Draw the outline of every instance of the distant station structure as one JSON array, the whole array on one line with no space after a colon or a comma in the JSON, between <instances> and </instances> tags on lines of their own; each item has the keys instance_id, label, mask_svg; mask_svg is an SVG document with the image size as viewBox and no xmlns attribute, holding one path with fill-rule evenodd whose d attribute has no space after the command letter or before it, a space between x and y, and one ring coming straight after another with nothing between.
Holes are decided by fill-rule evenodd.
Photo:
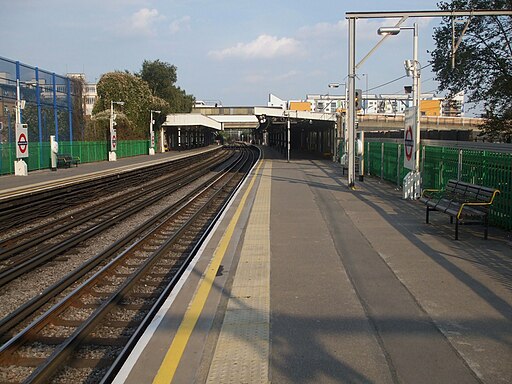
<instances>
[{"instance_id":1,"label":"distant station structure","mask_svg":"<svg viewBox=\"0 0 512 384\"><path fill-rule=\"evenodd\" d=\"M191 114L174 114L168 115L161 132L163 145L170 150L196 146L214 140L213 137L236 141L244 141L273 146L289 159L290 154L308 153L323 157L337 159L340 155L340 148L346 139L346 109L347 101L345 95L306 95L305 100L283 100L270 93L267 106L223 106L221 102L197 102ZM448 100L428 94L422 97L422 138L454 140L475 140L480 130L482 119L463 117L463 95L459 95L457 100ZM364 95L357 117L359 131L364 131L367 137L403 137L404 123L404 112L412 99L407 95Z\"/></svg>"}]
</instances>

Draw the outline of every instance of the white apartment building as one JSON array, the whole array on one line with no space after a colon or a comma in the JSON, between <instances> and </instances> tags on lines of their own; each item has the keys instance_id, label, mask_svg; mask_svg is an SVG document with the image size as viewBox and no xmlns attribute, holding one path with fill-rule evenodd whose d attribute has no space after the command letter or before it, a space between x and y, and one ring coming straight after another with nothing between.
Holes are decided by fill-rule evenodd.
<instances>
[{"instance_id":1,"label":"white apartment building","mask_svg":"<svg viewBox=\"0 0 512 384\"><path fill-rule=\"evenodd\" d=\"M85 100L85 115L87 116L91 116L94 105L98 97L97 92L97 84L95 83L86 83L85 86L84 98Z\"/></svg>"},{"instance_id":2,"label":"white apartment building","mask_svg":"<svg viewBox=\"0 0 512 384\"><path fill-rule=\"evenodd\" d=\"M95 103L98 97L97 92L97 83L87 83L86 79L85 74L81 73L68 73L67 76L71 78L77 78L82 80L84 84L83 96L84 100L84 110L86 116L92 116L92 111Z\"/></svg>"},{"instance_id":3,"label":"white apartment building","mask_svg":"<svg viewBox=\"0 0 512 384\"><path fill-rule=\"evenodd\" d=\"M374 114L397 115L404 114L406 108L411 107L413 103L411 94L363 94L361 108L358 113L365 114ZM311 104L311 111L315 112L332 113L343 111L347 109L347 104L345 95L329 95L307 94L305 101ZM430 93L421 93L422 109L423 114L423 107L427 108L426 104L430 101L437 100L439 107L442 103L443 109L438 113L444 116L462 116L464 108L464 96L459 94L450 99L436 98L434 94Z\"/></svg>"}]
</instances>

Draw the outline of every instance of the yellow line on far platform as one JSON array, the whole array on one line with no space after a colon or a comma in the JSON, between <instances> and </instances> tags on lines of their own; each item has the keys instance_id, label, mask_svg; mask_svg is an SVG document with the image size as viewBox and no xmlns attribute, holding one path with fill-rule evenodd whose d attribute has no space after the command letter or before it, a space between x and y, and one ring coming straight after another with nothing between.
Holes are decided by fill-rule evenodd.
<instances>
[{"instance_id":1,"label":"yellow line on far platform","mask_svg":"<svg viewBox=\"0 0 512 384\"><path fill-rule=\"evenodd\" d=\"M236 211L218 245L209 266L191 303L185 314L182 322L179 327L171 345L167 352L159 369L153 381L153 384L166 384L171 383L176 372L177 368L192 332L202 311L221 262L226 252L235 228L249 194L253 186L258 172L263 162L260 162L251 181L238 206Z\"/></svg>"}]
</instances>

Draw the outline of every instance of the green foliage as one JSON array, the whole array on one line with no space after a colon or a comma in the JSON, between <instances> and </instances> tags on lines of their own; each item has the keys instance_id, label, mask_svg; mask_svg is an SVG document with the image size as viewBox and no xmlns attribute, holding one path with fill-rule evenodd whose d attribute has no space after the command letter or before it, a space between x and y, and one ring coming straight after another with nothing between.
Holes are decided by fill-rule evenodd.
<instances>
[{"instance_id":1,"label":"green foliage","mask_svg":"<svg viewBox=\"0 0 512 384\"><path fill-rule=\"evenodd\" d=\"M101 78L97 86L98 99L93 108L93 119L89 122L86 134L87 140L105 140L109 129L110 107L111 101L121 101L126 103L122 106L114 104L114 108L117 116L116 123L117 132L119 140L148 139L149 133L150 111L155 109L162 112L153 116L158 125L164 122L167 114L178 112L190 112L195 102L195 98L176 86L177 76L177 68L173 65L157 60L152 62L145 60L140 73L134 75L127 71L106 73Z\"/></svg>"},{"instance_id":2,"label":"green foliage","mask_svg":"<svg viewBox=\"0 0 512 384\"><path fill-rule=\"evenodd\" d=\"M109 119L102 119L100 114L97 118L96 115L103 111L107 111L107 117L110 117L110 105L111 101L125 102L123 106L114 104L114 109L120 118L120 111L125 115L126 119L116 119L117 127L118 140L139 139L147 138L149 134L148 128L151 109L165 110L168 106L166 101L154 96L151 91L147 82L140 78L129 73L123 72L111 72L103 75L97 85L98 99L94 106L93 113L95 117L95 124L100 125L93 128L100 136L95 139L103 139L102 131L107 132L109 125Z\"/></svg>"},{"instance_id":3,"label":"green foliage","mask_svg":"<svg viewBox=\"0 0 512 384\"><path fill-rule=\"evenodd\" d=\"M170 64L159 60L152 61L144 60L142 67L141 72L136 75L147 82L154 95L168 102L170 107L167 113L176 113L183 112L187 113L191 111L196 99L191 95L189 95L183 90L175 85L177 78L177 70L176 66Z\"/></svg>"},{"instance_id":4,"label":"green foliage","mask_svg":"<svg viewBox=\"0 0 512 384\"><path fill-rule=\"evenodd\" d=\"M144 60L141 71L137 75L149 84L149 86L154 95L166 99L169 95L177 80L177 67L168 63L162 62L160 60L152 61Z\"/></svg>"},{"instance_id":5,"label":"green foliage","mask_svg":"<svg viewBox=\"0 0 512 384\"><path fill-rule=\"evenodd\" d=\"M73 94L72 100L73 106L72 104L73 112L72 116L73 134L73 139L79 141L84 139L85 115L84 111L85 107L83 94L85 86L84 78L71 78L72 96Z\"/></svg>"},{"instance_id":6,"label":"green foliage","mask_svg":"<svg viewBox=\"0 0 512 384\"><path fill-rule=\"evenodd\" d=\"M431 63L440 83L439 90L448 90L452 95L464 89L469 102L483 103L485 111L486 124L484 128L485 134L492 139L511 141L512 135L512 16L473 16L455 56L455 68L451 67L452 25L452 18L444 18L440 27L435 30L434 37L436 48L432 53ZM450 2L441 1L438 5L441 10L460 10L481 9L508 10L512 9L512 0L454 0ZM464 27L464 23L455 23L456 39L460 36Z\"/></svg>"}]
</instances>

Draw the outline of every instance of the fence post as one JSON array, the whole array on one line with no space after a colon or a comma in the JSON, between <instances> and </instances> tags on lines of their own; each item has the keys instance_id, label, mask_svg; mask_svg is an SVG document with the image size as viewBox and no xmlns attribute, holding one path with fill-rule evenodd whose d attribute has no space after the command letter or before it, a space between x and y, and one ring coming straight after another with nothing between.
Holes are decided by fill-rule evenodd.
<instances>
[{"instance_id":1,"label":"fence post","mask_svg":"<svg viewBox=\"0 0 512 384\"><path fill-rule=\"evenodd\" d=\"M383 180L384 176L384 142L382 142L381 145L381 176L380 174L381 181Z\"/></svg>"},{"instance_id":2,"label":"fence post","mask_svg":"<svg viewBox=\"0 0 512 384\"><path fill-rule=\"evenodd\" d=\"M399 142L397 152L397 177L396 181L397 183L397 187L400 187L400 168L401 150L401 145Z\"/></svg>"},{"instance_id":3,"label":"fence post","mask_svg":"<svg viewBox=\"0 0 512 384\"><path fill-rule=\"evenodd\" d=\"M462 166L463 154L462 149L459 149L458 158L458 169L457 180L460 181L461 179L462 170Z\"/></svg>"},{"instance_id":4,"label":"fence post","mask_svg":"<svg viewBox=\"0 0 512 384\"><path fill-rule=\"evenodd\" d=\"M421 167L420 172L424 172L425 161L425 157L426 153L425 145L423 145L422 148L422 156Z\"/></svg>"},{"instance_id":5,"label":"fence post","mask_svg":"<svg viewBox=\"0 0 512 384\"><path fill-rule=\"evenodd\" d=\"M370 142L367 142L367 157L366 155L367 163L367 175L370 175L371 173L371 167L370 150Z\"/></svg>"}]
</instances>

